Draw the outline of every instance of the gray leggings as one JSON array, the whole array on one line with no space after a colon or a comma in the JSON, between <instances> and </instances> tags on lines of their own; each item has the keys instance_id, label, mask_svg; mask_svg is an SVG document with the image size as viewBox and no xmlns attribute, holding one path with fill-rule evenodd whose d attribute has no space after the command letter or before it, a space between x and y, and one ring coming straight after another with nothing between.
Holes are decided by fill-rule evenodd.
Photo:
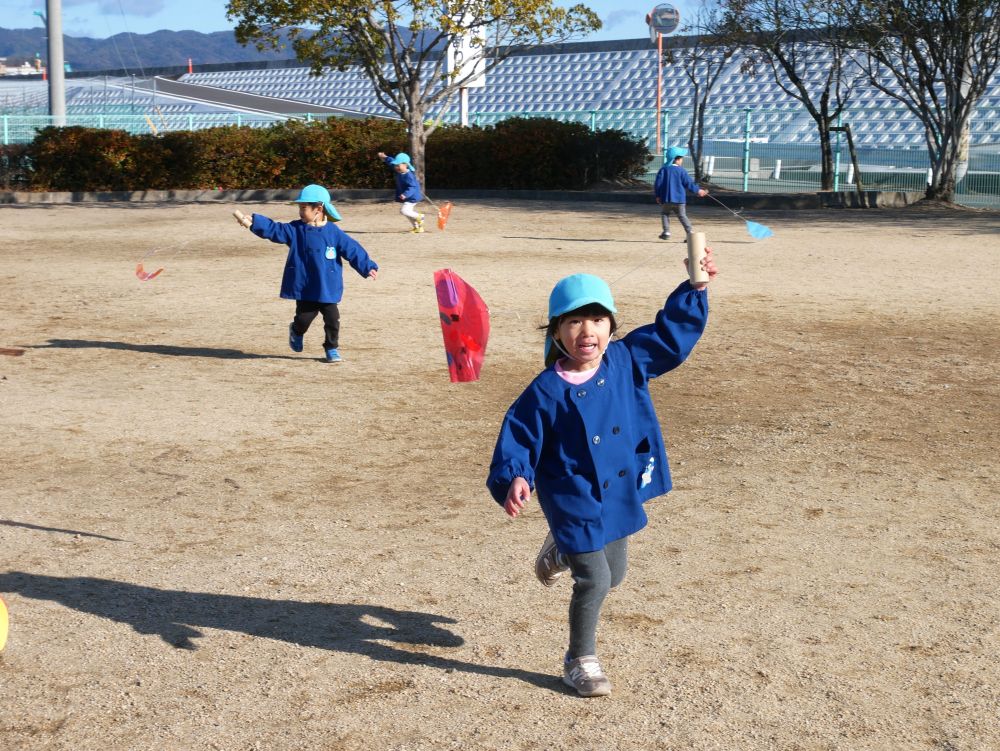
<instances>
[{"instance_id":1,"label":"gray leggings","mask_svg":"<svg viewBox=\"0 0 1000 751\"><path fill-rule=\"evenodd\" d=\"M669 214L674 212L677 216L679 221L688 235L692 233L692 226L686 214L686 204L664 203L661 206L661 216L662 228L665 233L669 233L670 229L670 221Z\"/></svg>"},{"instance_id":2,"label":"gray leggings","mask_svg":"<svg viewBox=\"0 0 1000 751\"><path fill-rule=\"evenodd\" d=\"M564 556L570 566L574 584L569 609L570 638L567 659L596 654L596 631L602 604L609 591L623 581L627 568L627 537L607 544L603 550L586 553Z\"/></svg>"}]
</instances>

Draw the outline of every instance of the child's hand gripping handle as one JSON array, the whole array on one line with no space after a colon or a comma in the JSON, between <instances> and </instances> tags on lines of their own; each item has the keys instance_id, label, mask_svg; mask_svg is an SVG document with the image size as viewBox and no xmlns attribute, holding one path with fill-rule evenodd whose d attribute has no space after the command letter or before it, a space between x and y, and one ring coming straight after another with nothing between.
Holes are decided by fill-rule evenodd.
<instances>
[{"instance_id":1,"label":"child's hand gripping handle","mask_svg":"<svg viewBox=\"0 0 1000 751\"><path fill-rule=\"evenodd\" d=\"M709 283L709 276L702 264L705 258L706 243L705 234L700 232L692 232L687 236L688 254L688 259L687 268L689 275L691 285Z\"/></svg>"},{"instance_id":2,"label":"child's hand gripping handle","mask_svg":"<svg viewBox=\"0 0 1000 751\"><path fill-rule=\"evenodd\" d=\"M691 284L693 288L698 290L706 288L718 272L714 259L712 248L705 245L705 233L691 233L688 237L688 256L685 260Z\"/></svg>"},{"instance_id":3,"label":"child's hand gripping handle","mask_svg":"<svg viewBox=\"0 0 1000 751\"><path fill-rule=\"evenodd\" d=\"M242 226L249 229L252 224L252 217L245 214L238 209L237 209L232 212L238 223Z\"/></svg>"}]
</instances>

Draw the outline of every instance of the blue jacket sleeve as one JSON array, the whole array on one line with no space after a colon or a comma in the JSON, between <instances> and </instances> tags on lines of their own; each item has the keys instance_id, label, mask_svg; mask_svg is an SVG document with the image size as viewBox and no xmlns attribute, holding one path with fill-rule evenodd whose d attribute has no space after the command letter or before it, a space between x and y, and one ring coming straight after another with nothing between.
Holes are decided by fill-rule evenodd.
<instances>
[{"instance_id":1,"label":"blue jacket sleeve","mask_svg":"<svg viewBox=\"0 0 1000 751\"><path fill-rule=\"evenodd\" d=\"M336 246L341 254L358 274L365 278L374 269L379 269L378 264L373 260L362 246L345 232L333 225L337 239Z\"/></svg>"},{"instance_id":2,"label":"blue jacket sleeve","mask_svg":"<svg viewBox=\"0 0 1000 751\"><path fill-rule=\"evenodd\" d=\"M699 187L690 175L686 170L681 170L683 176L682 181L683 186L691 193L697 194Z\"/></svg>"},{"instance_id":3,"label":"blue jacket sleeve","mask_svg":"<svg viewBox=\"0 0 1000 751\"><path fill-rule=\"evenodd\" d=\"M496 503L503 504L511 483L515 477L523 477L533 490L535 485L535 469L540 458L544 436L544 425L541 411L537 398L529 387L512 405L505 416L495 447L486 484Z\"/></svg>"},{"instance_id":4,"label":"blue jacket sleeve","mask_svg":"<svg viewBox=\"0 0 1000 751\"><path fill-rule=\"evenodd\" d=\"M667 191L667 165L665 165L659 169L656 175L654 185L654 193L657 198L666 203Z\"/></svg>"},{"instance_id":5,"label":"blue jacket sleeve","mask_svg":"<svg viewBox=\"0 0 1000 751\"><path fill-rule=\"evenodd\" d=\"M686 280L670 294L663 307L657 314L654 322L634 330L625 336L623 340L630 352L634 364L647 379L654 378L680 365L690 354L704 330L708 315L708 300L707 291L694 289Z\"/></svg>"},{"instance_id":6,"label":"blue jacket sleeve","mask_svg":"<svg viewBox=\"0 0 1000 751\"><path fill-rule=\"evenodd\" d=\"M251 232L259 237L269 240L275 243L288 245L292 242L293 236L293 231L290 224L275 222L267 217L256 213L252 216Z\"/></svg>"}]
</instances>

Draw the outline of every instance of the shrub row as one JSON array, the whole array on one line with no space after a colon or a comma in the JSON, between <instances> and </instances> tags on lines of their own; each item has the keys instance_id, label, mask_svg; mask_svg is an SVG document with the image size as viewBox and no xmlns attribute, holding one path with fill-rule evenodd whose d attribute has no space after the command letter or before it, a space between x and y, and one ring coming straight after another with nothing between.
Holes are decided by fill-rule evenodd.
<instances>
[{"instance_id":1,"label":"shrub row","mask_svg":"<svg viewBox=\"0 0 1000 751\"><path fill-rule=\"evenodd\" d=\"M331 188L389 188L392 174L374 156L381 150L391 154L406 149L407 140L402 123L381 119L356 120L335 118L313 122L290 121L267 128L228 126L201 130L132 135L124 131L75 127L43 128L29 146L4 146L0 152L0 188L35 191L121 191L169 189L247 189L292 188L315 182ZM648 158L645 146L622 130L591 131L584 125L545 119L516 118L488 127L441 126L430 135L426 151L426 184L434 188L489 188L582 189L598 181L632 178L643 172Z\"/></svg>"}]
</instances>

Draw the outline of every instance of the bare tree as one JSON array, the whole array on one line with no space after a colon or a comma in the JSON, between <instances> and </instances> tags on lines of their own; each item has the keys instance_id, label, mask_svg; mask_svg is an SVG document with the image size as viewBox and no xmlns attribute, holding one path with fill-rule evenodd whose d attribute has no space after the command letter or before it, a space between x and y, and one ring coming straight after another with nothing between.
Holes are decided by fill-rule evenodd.
<instances>
[{"instance_id":1,"label":"bare tree","mask_svg":"<svg viewBox=\"0 0 1000 751\"><path fill-rule=\"evenodd\" d=\"M743 72L754 72L759 65L765 65L782 91L802 104L816 124L821 156L821 189L830 191L834 184L833 137L831 131L846 108L854 88L863 78L852 58L849 46L842 31L843 21L840 9L826 0L722 0L729 29L733 29L746 48Z\"/></svg>"},{"instance_id":2,"label":"bare tree","mask_svg":"<svg viewBox=\"0 0 1000 751\"><path fill-rule=\"evenodd\" d=\"M927 198L953 201L959 177L967 164L969 127L976 103L983 95L1000 62L1000 3L996 0L835 0L850 23L854 45L871 84L907 108L922 123L932 171Z\"/></svg>"},{"instance_id":3,"label":"bare tree","mask_svg":"<svg viewBox=\"0 0 1000 751\"><path fill-rule=\"evenodd\" d=\"M437 125L426 120L434 105L445 108L455 93L514 53L538 45L559 42L599 29L602 24L593 11L580 4L567 9L555 6L552 0L324 0L228 0L227 16L236 21L235 38L243 44L252 42L260 49L280 49L282 31L287 33L298 59L308 63L316 76L328 69L342 70L358 64L373 84L378 101L404 121L408 129L409 150L418 173L422 173L426 140ZM447 70L446 46L464 37L482 54L483 63Z\"/></svg>"}]
</instances>

